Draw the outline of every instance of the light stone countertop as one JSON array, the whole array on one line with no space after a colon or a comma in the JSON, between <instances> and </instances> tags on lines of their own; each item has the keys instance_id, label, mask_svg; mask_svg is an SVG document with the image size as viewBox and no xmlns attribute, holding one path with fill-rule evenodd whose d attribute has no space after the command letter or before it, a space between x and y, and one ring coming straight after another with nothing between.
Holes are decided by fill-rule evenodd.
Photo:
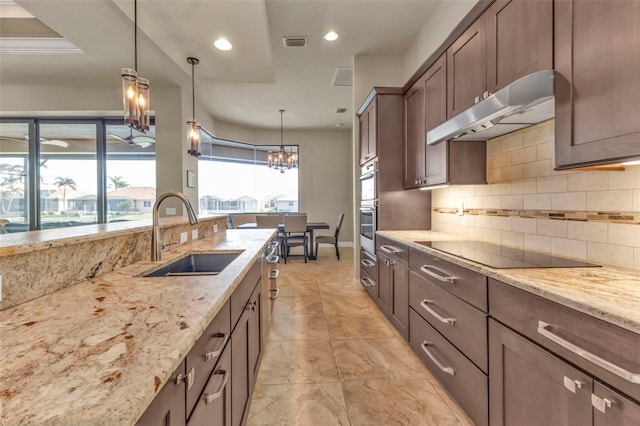
<instances>
[{"instance_id":1,"label":"light stone countertop","mask_svg":"<svg viewBox=\"0 0 640 426\"><path fill-rule=\"evenodd\" d=\"M429 231L377 231L381 235L442 258L500 281L600 319L636 333L640 334L640 272L627 269L606 266L600 267L566 268L534 268L496 269L417 244L416 241L466 240L465 238Z\"/></svg>"},{"instance_id":2,"label":"light stone countertop","mask_svg":"<svg viewBox=\"0 0 640 426\"><path fill-rule=\"evenodd\" d=\"M0 425L50 424L71 425L123 425L135 423L249 270L273 235L273 230L228 230L163 254L162 265L188 252L228 252L243 251L241 255L217 276L144 278L135 276L158 267L158 263L143 261L0 312Z\"/></svg>"}]
</instances>

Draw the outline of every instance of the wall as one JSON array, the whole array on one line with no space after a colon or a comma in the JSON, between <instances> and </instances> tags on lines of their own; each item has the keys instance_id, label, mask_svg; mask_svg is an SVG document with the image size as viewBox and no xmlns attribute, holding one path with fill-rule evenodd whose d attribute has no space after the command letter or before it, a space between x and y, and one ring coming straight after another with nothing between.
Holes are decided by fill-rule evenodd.
<instances>
[{"instance_id":1,"label":"wall","mask_svg":"<svg viewBox=\"0 0 640 426\"><path fill-rule=\"evenodd\" d=\"M602 264L640 270L640 166L627 166L625 171L554 171L554 120L488 141L487 150L488 185L459 186L433 190L432 230L459 235L471 239L552 253ZM464 216L459 216L453 211L464 202Z\"/></svg>"},{"instance_id":2,"label":"wall","mask_svg":"<svg viewBox=\"0 0 640 426\"><path fill-rule=\"evenodd\" d=\"M329 235L333 230L340 212L346 213L339 239L343 242L352 242L354 238L353 218L354 204L352 173L353 164L350 130L290 130L284 129L285 143L298 144L300 148L299 159L299 210L308 213L310 221L320 221L329 223L332 227L331 231L321 231L317 233ZM219 121L215 123L217 137L255 144L280 145L280 130L270 130L248 129Z\"/></svg>"}]
</instances>

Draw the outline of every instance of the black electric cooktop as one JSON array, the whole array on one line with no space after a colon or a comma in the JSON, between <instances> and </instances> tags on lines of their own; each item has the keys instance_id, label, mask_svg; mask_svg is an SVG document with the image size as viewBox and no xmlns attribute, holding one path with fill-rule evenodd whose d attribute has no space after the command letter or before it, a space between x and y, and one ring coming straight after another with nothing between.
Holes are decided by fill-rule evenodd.
<instances>
[{"instance_id":1,"label":"black electric cooktop","mask_svg":"<svg viewBox=\"0 0 640 426\"><path fill-rule=\"evenodd\" d=\"M503 246L495 244L477 241L418 241L415 243L428 247L491 267L500 269L507 268L559 268L582 267L600 267L598 265L584 261L567 258L559 256Z\"/></svg>"}]
</instances>

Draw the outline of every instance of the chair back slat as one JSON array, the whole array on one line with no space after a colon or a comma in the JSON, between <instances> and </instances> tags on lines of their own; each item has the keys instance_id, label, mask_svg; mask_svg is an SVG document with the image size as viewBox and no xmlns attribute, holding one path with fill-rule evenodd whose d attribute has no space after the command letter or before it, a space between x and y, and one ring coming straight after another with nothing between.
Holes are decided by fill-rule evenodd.
<instances>
[{"instance_id":1,"label":"chair back slat","mask_svg":"<svg viewBox=\"0 0 640 426\"><path fill-rule=\"evenodd\" d=\"M336 241L337 241L341 227L344 217L344 213L340 213L336 227L335 233L335 237Z\"/></svg>"},{"instance_id":2,"label":"chair back slat","mask_svg":"<svg viewBox=\"0 0 640 426\"><path fill-rule=\"evenodd\" d=\"M307 218L306 214L304 215L288 215L284 216L284 233L305 233L307 226Z\"/></svg>"}]
</instances>

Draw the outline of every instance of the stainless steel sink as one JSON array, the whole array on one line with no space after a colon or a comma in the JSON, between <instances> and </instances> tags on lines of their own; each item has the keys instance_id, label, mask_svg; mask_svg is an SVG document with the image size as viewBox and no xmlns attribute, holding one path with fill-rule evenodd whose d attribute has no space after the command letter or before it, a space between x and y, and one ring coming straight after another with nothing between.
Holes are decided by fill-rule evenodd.
<instances>
[{"instance_id":1,"label":"stainless steel sink","mask_svg":"<svg viewBox=\"0 0 640 426\"><path fill-rule=\"evenodd\" d=\"M234 252L230 253L193 253L178 259L159 269L143 273L142 277L190 276L205 275L217 275L223 270L239 256L242 252Z\"/></svg>"}]
</instances>

